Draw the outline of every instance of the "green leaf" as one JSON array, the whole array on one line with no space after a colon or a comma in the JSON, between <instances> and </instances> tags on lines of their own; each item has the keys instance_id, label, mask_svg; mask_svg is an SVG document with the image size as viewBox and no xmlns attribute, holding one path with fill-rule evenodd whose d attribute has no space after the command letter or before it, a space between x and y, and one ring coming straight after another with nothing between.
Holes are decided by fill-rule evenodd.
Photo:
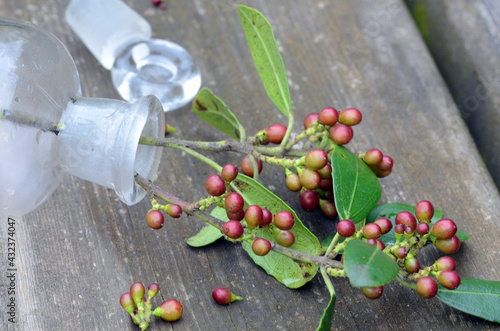
<instances>
[{"instance_id":1,"label":"green leaf","mask_svg":"<svg viewBox=\"0 0 500 331\"><path fill-rule=\"evenodd\" d=\"M390 219L394 227L387 233L378 238L383 241L387 245L394 245L396 240L395 239L394 229L395 223L395 218L398 213L402 211L407 211L415 214L415 206L410 205L401 203L386 203L376 206L368 215L365 223L371 223L380 218L384 217ZM432 217L430 226L432 227L432 224L436 222L443 217L442 211L438 209L435 209L433 219ZM456 235L457 235L461 242L465 241L471 237L467 234L461 231L457 231Z\"/></svg>"},{"instance_id":2,"label":"green leaf","mask_svg":"<svg viewBox=\"0 0 500 331\"><path fill-rule=\"evenodd\" d=\"M240 20L244 30L249 48L253 58L255 66L260 76L269 97L283 114L288 117L292 112L291 100L287 76L285 67L275 39L272 27L262 13L252 8L239 4L238 9Z\"/></svg>"},{"instance_id":3,"label":"green leaf","mask_svg":"<svg viewBox=\"0 0 500 331\"><path fill-rule=\"evenodd\" d=\"M437 297L443 302L454 308L472 315L494 322L500 323L500 281L488 281L476 279L462 278L460 286L455 290L448 290L440 285Z\"/></svg>"},{"instance_id":4,"label":"green leaf","mask_svg":"<svg viewBox=\"0 0 500 331\"><path fill-rule=\"evenodd\" d=\"M215 127L226 134L235 139L241 141L245 140L245 131L234 114L229 110L223 101L212 93L210 89L206 88L202 88L198 93L195 98L192 105L192 111L204 121L209 124Z\"/></svg>"},{"instance_id":5,"label":"green leaf","mask_svg":"<svg viewBox=\"0 0 500 331\"><path fill-rule=\"evenodd\" d=\"M210 225L209 225L202 228L196 235L191 237L187 239L187 244L192 247L202 247L210 244L223 237L222 232L218 229ZM223 208L217 206L212 210L211 215L223 221L227 222L228 220L227 215L224 208Z\"/></svg>"},{"instance_id":6,"label":"green leaf","mask_svg":"<svg viewBox=\"0 0 500 331\"><path fill-rule=\"evenodd\" d=\"M333 286L330 280L322 269L322 273L325 283L327 283L330 295L330 299L328 304L324 311L318 327L316 331L330 331L331 329L335 310L336 296Z\"/></svg>"},{"instance_id":7,"label":"green leaf","mask_svg":"<svg viewBox=\"0 0 500 331\"><path fill-rule=\"evenodd\" d=\"M317 237L308 230L298 218L294 211L278 197L255 180L239 173L236 180L231 183L233 189L242 195L245 201L246 205L258 205L266 208L274 214L280 211L287 210L291 212L295 218L295 223L291 230L295 237L295 242L290 248L297 251L312 255L318 255L321 250L321 246ZM258 256L254 254L249 243L243 241L243 247L256 264L260 266L269 274L285 285L290 288L297 288L302 286L314 277L318 270L318 266L310 264L296 262L289 258L273 251L265 256ZM256 236L274 241L271 227L265 227L255 229Z\"/></svg>"},{"instance_id":8,"label":"green leaf","mask_svg":"<svg viewBox=\"0 0 500 331\"><path fill-rule=\"evenodd\" d=\"M371 169L359 158L344 147L333 144L335 147L331 157L331 161L333 182L335 203L340 219L351 219L356 223L363 221L379 200L381 195L381 187L377 177Z\"/></svg>"},{"instance_id":9,"label":"green leaf","mask_svg":"<svg viewBox=\"0 0 500 331\"><path fill-rule=\"evenodd\" d=\"M399 268L396 262L378 248L360 240L353 239L348 242L345 249L344 258L344 267L352 286L359 287L370 287L383 285L394 279L398 275Z\"/></svg>"}]
</instances>

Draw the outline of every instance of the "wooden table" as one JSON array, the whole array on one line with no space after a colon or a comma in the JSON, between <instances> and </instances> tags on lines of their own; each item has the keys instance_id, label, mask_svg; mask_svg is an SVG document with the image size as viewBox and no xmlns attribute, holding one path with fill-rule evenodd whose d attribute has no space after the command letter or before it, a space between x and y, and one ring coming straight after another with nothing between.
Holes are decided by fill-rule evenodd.
<instances>
[{"instance_id":1,"label":"wooden table","mask_svg":"<svg viewBox=\"0 0 500 331\"><path fill-rule=\"evenodd\" d=\"M430 200L472 237L455 256L461 276L500 281L500 232L499 228L500 197L452 98L422 40L405 4L399 0L351 1L265 1L249 0L243 2L263 12L272 24L289 74L297 131L301 129L303 116L330 105L341 109L353 106L363 111L364 118L348 148L354 151L363 151L376 147L393 157L396 165L392 175L382 180L383 192L381 202L400 202L414 204L423 199ZM168 221L162 230L154 231L146 226L144 218L151 204L145 200L133 207L122 204L113 191L68 175L56 192L40 208L16 221L17 262L17 324L7 323L5 308L1 309L1 322L11 330L137 330L117 302L133 282L158 283L161 289L156 304L167 298L179 299L185 308L182 319L172 324L155 319L149 330L315 330L329 298L328 291L319 277L297 291L287 289L254 264L239 245L221 241L202 249L189 248L184 242L201 228L201 221L188 217ZM211 89L226 102L250 133L277 122L285 123L266 95L252 62L237 14L237 1L167 1L167 11L156 10L148 0L125 1L152 23L155 37L173 40L189 50L201 68L204 86ZM338 298L333 329L344 330L429 330L497 329L498 325L454 310L436 299L425 301L415 293L395 283L387 284L382 299L372 302L365 298L359 289L351 288L347 280L333 280ZM120 98L111 85L109 73L95 60L64 20L65 1L4 0L0 4L0 16L29 21L54 34L66 44L79 69L84 96ZM213 170L175 150L164 150L157 185L191 202L204 197L204 180ZM201 140L217 140L225 138L190 113L190 106L166 114L166 120L178 128L177 137ZM298 196L285 190L282 169L266 167L261 179L294 208L300 210ZM323 219L320 212L301 213L301 219L321 240L334 231L335 222ZM245 299L228 307L215 305L210 296L211 290L219 286L227 286ZM240 156L233 154L214 155L219 163L238 162ZM429 246L423 262L431 263L441 254ZM0 237L3 243L7 234L6 220L1 220ZM2 308L8 279L1 277ZM7 258L3 247L2 269Z\"/></svg>"}]
</instances>

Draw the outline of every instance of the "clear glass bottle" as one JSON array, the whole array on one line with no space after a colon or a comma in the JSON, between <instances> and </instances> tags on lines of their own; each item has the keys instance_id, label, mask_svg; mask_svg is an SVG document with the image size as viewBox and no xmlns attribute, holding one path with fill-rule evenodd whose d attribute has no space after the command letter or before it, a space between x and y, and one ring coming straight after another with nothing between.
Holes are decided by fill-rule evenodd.
<instances>
[{"instance_id":1,"label":"clear glass bottle","mask_svg":"<svg viewBox=\"0 0 500 331\"><path fill-rule=\"evenodd\" d=\"M165 111L174 110L186 104L192 100L201 86L201 77L200 72L189 53L182 47L167 40L151 39L151 27L149 23L123 2L119 0L71 0L65 14L67 22L101 64L107 69L111 71L112 82L118 92L125 100L134 101L143 96L152 94L159 98Z\"/></svg>"},{"instance_id":2,"label":"clear glass bottle","mask_svg":"<svg viewBox=\"0 0 500 331\"><path fill-rule=\"evenodd\" d=\"M134 204L141 200L147 193L134 182L134 171L153 180L158 170L162 149L138 144L141 135L159 137L164 136L164 114L160 101L154 96L144 96L132 104L118 100L82 97L78 72L71 56L63 44L53 35L43 31L31 24L4 19L0 20L0 214L15 217L21 216L33 210L52 194L61 181L65 172L115 190L122 201L128 204Z\"/></svg>"}]
</instances>

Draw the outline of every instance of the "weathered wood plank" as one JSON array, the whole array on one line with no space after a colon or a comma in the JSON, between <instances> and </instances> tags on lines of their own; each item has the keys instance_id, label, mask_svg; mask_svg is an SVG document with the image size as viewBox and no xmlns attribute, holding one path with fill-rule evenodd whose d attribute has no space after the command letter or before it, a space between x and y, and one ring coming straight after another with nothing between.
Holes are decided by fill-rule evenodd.
<instances>
[{"instance_id":1,"label":"weathered wood plank","mask_svg":"<svg viewBox=\"0 0 500 331\"><path fill-rule=\"evenodd\" d=\"M455 256L461 276L499 280L500 271L496 266L500 249L498 222L495 216L500 214L500 196L478 154L456 107L423 44L403 2L388 0L366 1L328 1L308 0L299 2L254 0L244 2L262 11L273 25L289 74L298 131L305 115L331 105L340 108L354 106L364 111L364 120L349 147L355 151L378 147L396 159L393 175L381 181L384 189L382 201L415 203L423 199L430 199L472 237ZM130 207L123 205L112 191L69 176L52 197L39 209L17 221L18 262L18 323L8 328L27 330L73 329L90 330L136 330L118 304L118 298L135 281L160 283L162 298L177 298L183 303L185 311L182 319L174 324L154 321L149 329L214 330L314 330L328 301L327 289L318 278L299 290L288 290L255 266L238 245L220 242L201 250L186 247L185 240L202 226L197 220L186 217L167 223L161 231L151 231L143 220L149 206L147 200ZM168 1L168 11L157 11L146 1L128 0L129 4L150 21L158 38L167 38L186 47L201 66L204 84L225 100L251 133L274 122L284 122L265 94L251 60L236 11L237 1ZM386 286L383 298L371 303L358 289L352 289L346 280L335 280L338 301L334 329L466 329L495 329L497 325L453 310L435 300L425 301L396 283ZM39 2L30 0L18 1L9 0L0 3L0 15L30 21L55 34L67 45L79 68L85 96L118 98L112 88L109 76L73 34L62 18L67 0ZM158 184L182 198L193 201L203 196L203 181L212 170L178 151L164 151ZM189 106L166 115L166 119L178 128L178 136L202 140L216 140L223 137L189 114ZM281 171L267 166L262 179L295 208L299 208L298 197L286 191ZM215 306L210 297L211 290L218 286L227 286L246 299L228 307ZM334 230L334 223L322 220L320 213L301 214L305 223L322 239ZM239 162L235 154L214 157L221 162ZM428 263L440 255L430 247L425 254ZM5 223L2 219L1 238L5 237Z\"/></svg>"},{"instance_id":2,"label":"weathered wood plank","mask_svg":"<svg viewBox=\"0 0 500 331\"><path fill-rule=\"evenodd\" d=\"M471 133L497 185L500 186L500 134L498 129L500 125L500 86L498 78L500 74L500 25L498 19L500 15L500 3L496 1L466 1L462 0L446 1L408 0L407 2L423 32L424 39Z\"/></svg>"}]
</instances>

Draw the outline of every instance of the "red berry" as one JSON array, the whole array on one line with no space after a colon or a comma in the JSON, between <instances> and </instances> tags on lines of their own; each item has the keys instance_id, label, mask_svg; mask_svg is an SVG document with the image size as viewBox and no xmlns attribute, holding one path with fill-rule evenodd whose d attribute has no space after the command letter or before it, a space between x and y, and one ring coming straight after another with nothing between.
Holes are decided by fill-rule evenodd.
<instances>
[{"instance_id":1,"label":"red berry","mask_svg":"<svg viewBox=\"0 0 500 331\"><path fill-rule=\"evenodd\" d=\"M136 282L132 284L130 288L130 293L134 301L138 301L142 300L145 294L145 289L143 284L139 282Z\"/></svg>"},{"instance_id":2,"label":"red berry","mask_svg":"<svg viewBox=\"0 0 500 331\"><path fill-rule=\"evenodd\" d=\"M236 165L232 164L227 164L222 168L221 173L221 175L222 179L226 182L231 182L237 177L238 173L238 169Z\"/></svg>"},{"instance_id":3,"label":"red berry","mask_svg":"<svg viewBox=\"0 0 500 331\"><path fill-rule=\"evenodd\" d=\"M401 258L402 259L406 258L407 254L407 251L405 247L398 247L394 253L394 254L397 258Z\"/></svg>"},{"instance_id":4,"label":"red berry","mask_svg":"<svg viewBox=\"0 0 500 331\"><path fill-rule=\"evenodd\" d=\"M244 231L243 227L239 221L234 220L230 220L224 224L223 229L222 229L224 234L228 237L233 239L237 239L241 237L242 236Z\"/></svg>"},{"instance_id":5,"label":"red berry","mask_svg":"<svg viewBox=\"0 0 500 331\"><path fill-rule=\"evenodd\" d=\"M244 202L243 198L239 193L235 192L231 192L226 196L225 201L225 208L227 213L233 213L233 214L237 213L241 210L242 210L244 206Z\"/></svg>"},{"instance_id":6,"label":"red berry","mask_svg":"<svg viewBox=\"0 0 500 331\"><path fill-rule=\"evenodd\" d=\"M320 183L318 188L324 191L333 191L333 179L331 178L327 179L321 179Z\"/></svg>"},{"instance_id":7,"label":"red berry","mask_svg":"<svg viewBox=\"0 0 500 331\"><path fill-rule=\"evenodd\" d=\"M309 211L310 212L316 210L320 205L320 199L317 193L311 190L304 190L300 195L300 202L301 206L305 211Z\"/></svg>"},{"instance_id":8,"label":"red berry","mask_svg":"<svg viewBox=\"0 0 500 331\"><path fill-rule=\"evenodd\" d=\"M304 128L305 130L314 125L318 122L319 113L310 113L305 117L303 122Z\"/></svg>"},{"instance_id":9,"label":"red berry","mask_svg":"<svg viewBox=\"0 0 500 331\"><path fill-rule=\"evenodd\" d=\"M369 244L377 247L381 250L383 250L385 249L385 245L381 240L377 239L368 239L367 242Z\"/></svg>"},{"instance_id":10,"label":"red berry","mask_svg":"<svg viewBox=\"0 0 500 331\"><path fill-rule=\"evenodd\" d=\"M319 113L318 120L321 124L328 126L332 126L337 123L339 116L338 111L335 109L331 107L326 107L328 108L325 108Z\"/></svg>"},{"instance_id":11,"label":"red berry","mask_svg":"<svg viewBox=\"0 0 500 331\"><path fill-rule=\"evenodd\" d=\"M362 291L364 295L368 298L373 300L377 299L381 297L383 293L383 286L378 286L374 287L362 287Z\"/></svg>"},{"instance_id":12,"label":"red berry","mask_svg":"<svg viewBox=\"0 0 500 331\"><path fill-rule=\"evenodd\" d=\"M337 215L337 211L334 202L329 201L327 200L323 200L323 199L319 202L321 210L326 217L330 219L334 219Z\"/></svg>"},{"instance_id":13,"label":"red berry","mask_svg":"<svg viewBox=\"0 0 500 331\"><path fill-rule=\"evenodd\" d=\"M222 305L226 305L231 303L237 300L242 300L242 298L233 294L231 291L226 288L224 288L220 287L213 290L212 295L212 297L217 304Z\"/></svg>"},{"instance_id":14,"label":"red berry","mask_svg":"<svg viewBox=\"0 0 500 331\"><path fill-rule=\"evenodd\" d=\"M250 159L248 155L245 155L242 160L240 165L243 173L249 177L253 177L254 173L253 165L252 164ZM263 166L262 162L256 158L254 157L255 160L258 168L258 173L260 174L262 170Z\"/></svg>"},{"instance_id":15,"label":"red berry","mask_svg":"<svg viewBox=\"0 0 500 331\"><path fill-rule=\"evenodd\" d=\"M229 220L233 220L240 221L244 219L244 214L245 214L243 209L235 213L226 212L227 216Z\"/></svg>"},{"instance_id":16,"label":"red berry","mask_svg":"<svg viewBox=\"0 0 500 331\"><path fill-rule=\"evenodd\" d=\"M262 220L263 216L263 212L261 207L257 205L251 205L246 209L245 213L245 217L244 217L248 227L253 228L259 226Z\"/></svg>"},{"instance_id":17,"label":"red berry","mask_svg":"<svg viewBox=\"0 0 500 331\"><path fill-rule=\"evenodd\" d=\"M389 232L392 228L393 227L392 223L389 219L385 218L380 218L373 222L378 225L380 225L379 226L381 230L381 234L385 234Z\"/></svg>"},{"instance_id":18,"label":"red berry","mask_svg":"<svg viewBox=\"0 0 500 331\"><path fill-rule=\"evenodd\" d=\"M439 273L437 277L437 278L440 284L444 287L451 290L454 290L460 286L461 280L460 276L454 271L452 270L444 270L440 272Z\"/></svg>"},{"instance_id":19,"label":"red berry","mask_svg":"<svg viewBox=\"0 0 500 331\"><path fill-rule=\"evenodd\" d=\"M369 223L365 225L362 230L363 236L368 239L378 239L381 235L381 229L378 224L373 223Z\"/></svg>"},{"instance_id":20,"label":"red berry","mask_svg":"<svg viewBox=\"0 0 500 331\"><path fill-rule=\"evenodd\" d=\"M421 201L416 205L415 214L417 218L420 222L426 221L427 222L431 220L434 215L434 209L433 204L428 201L424 200L422 201Z\"/></svg>"},{"instance_id":21,"label":"red berry","mask_svg":"<svg viewBox=\"0 0 500 331\"><path fill-rule=\"evenodd\" d=\"M147 213L146 217L146 221L149 227L156 230L162 228L164 221L164 217L162 213L158 210L151 210Z\"/></svg>"},{"instance_id":22,"label":"red berry","mask_svg":"<svg viewBox=\"0 0 500 331\"><path fill-rule=\"evenodd\" d=\"M352 128L343 124L338 123L331 127L330 126L329 133L330 137L335 143L339 145L343 145L349 143L353 136L353 132Z\"/></svg>"},{"instance_id":23,"label":"red berry","mask_svg":"<svg viewBox=\"0 0 500 331\"><path fill-rule=\"evenodd\" d=\"M416 229L417 223L416 219L413 214L407 211L402 211L396 215L395 222L397 224L402 224L406 227L410 227L414 230Z\"/></svg>"},{"instance_id":24,"label":"red berry","mask_svg":"<svg viewBox=\"0 0 500 331\"><path fill-rule=\"evenodd\" d=\"M295 241L295 237L293 233L287 230L280 230L279 232L275 233L274 238L275 236L276 243L280 245L285 247L289 247L293 245Z\"/></svg>"},{"instance_id":25,"label":"red berry","mask_svg":"<svg viewBox=\"0 0 500 331\"><path fill-rule=\"evenodd\" d=\"M455 222L450 219L441 219L434 224L432 228L432 235L436 237L436 239L448 239L454 236L457 231L457 227L455 223Z\"/></svg>"},{"instance_id":26,"label":"red berry","mask_svg":"<svg viewBox=\"0 0 500 331\"><path fill-rule=\"evenodd\" d=\"M217 174L213 174L207 178L205 185L207 193L211 195L212 196L219 196L223 194L226 190L226 186L224 181L222 177Z\"/></svg>"},{"instance_id":27,"label":"red berry","mask_svg":"<svg viewBox=\"0 0 500 331\"><path fill-rule=\"evenodd\" d=\"M262 238L256 238L252 243L252 250L255 254L259 256L263 256L267 255L270 251L272 246L270 242L266 239Z\"/></svg>"},{"instance_id":28,"label":"red berry","mask_svg":"<svg viewBox=\"0 0 500 331\"><path fill-rule=\"evenodd\" d=\"M152 4L155 6L160 6L162 4L163 0L152 0Z\"/></svg>"},{"instance_id":29,"label":"red berry","mask_svg":"<svg viewBox=\"0 0 500 331\"><path fill-rule=\"evenodd\" d=\"M289 230L293 227L294 223L294 217L292 213L288 211L281 211L277 213L274 216L273 222L276 227L282 230Z\"/></svg>"},{"instance_id":30,"label":"red berry","mask_svg":"<svg viewBox=\"0 0 500 331\"><path fill-rule=\"evenodd\" d=\"M306 154L304 162L305 162L306 167L312 170L317 170L321 169L327 165L328 161L328 156L326 152L324 150L320 149L315 149L310 151Z\"/></svg>"},{"instance_id":31,"label":"red berry","mask_svg":"<svg viewBox=\"0 0 500 331\"><path fill-rule=\"evenodd\" d=\"M438 287L437 283L434 279L429 276L425 276L423 277L418 279L416 286L417 293L424 299L428 299L432 298L436 295L438 291Z\"/></svg>"},{"instance_id":32,"label":"red berry","mask_svg":"<svg viewBox=\"0 0 500 331\"><path fill-rule=\"evenodd\" d=\"M440 258L435 262L435 266L437 271L448 270L455 270L456 268L456 262L452 257L446 256L444 256Z\"/></svg>"},{"instance_id":33,"label":"red berry","mask_svg":"<svg viewBox=\"0 0 500 331\"><path fill-rule=\"evenodd\" d=\"M300 173L299 178L301 183L303 187L309 190L313 190L318 188L320 184L321 180L321 177L317 171L311 170L308 168L304 168Z\"/></svg>"},{"instance_id":34,"label":"red berry","mask_svg":"<svg viewBox=\"0 0 500 331\"><path fill-rule=\"evenodd\" d=\"M129 293L124 293L120 298L120 304L125 311L130 314L134 312L135 306L134 301L131 294Z\"/></svg>"},{"instance_id":35,"label":"red berry","mask_svg":"<svg viewBox=\"0 0 500 331\"><path fill-rule=\"evenodd\" d=\"M394 228L395 234L402 235L404 234L405 226L402 224L396 224L396 226Z\"/></svg>"},{"instance_id":36,"label":"red berry","mask_svg":"<svg viewBox=\"0 0 500 331\"><path fill-rule=\"evenodd\" d=\"M355 225L352 220L348 219L344 220L341 220L337 225L337 232L338 232L340 236L347 238L353 236L356 231Z\"/></svg>"},{"instance_id":37,"label":"red berry","mask_svg":"<svg viewBox=\"0 0 500 331\"><path fill-rule=\"evenodd\" d=\"M417 233L422 236L428 233L429 231L429 225L426 223L421 223L417 225L416 230Z\"/></svg>"},{"instance_id":38,"label":"red berry","mask_svg":"<svg viewBox=\"0 0 500 331\"><path fill-rule=\"evenodd\" d=\"M286 176L285 182L288 189L293 192L298 192L302 188L302 184L300 183L300 179L298 175L294 173L290 174L291 175Z\"/></svg>"},{"instance_id":39,"label":"red berry","mask_svg":"<svg viewBox=\"0 0 500 331\"><path fill-rule=\"evenodd\" d=\"M166 321L170 322L177 321L181 317L183 312L183 308L180 302L174 299L169 299L163 303L153 311L152 315L157 316L161 318Z\"/></svg>"},{"instance_id":40,"label":"red berry","mask_svg":"<svg viewBox=\"0 0 500 331\"><path fill-rule=\"evenodd\" d=\"M359 124L362 120L362 116L361 112L357 109L353 108L349 108L340 112L339 117L339 122L345 125L352 126Z\"/></svg>"},{"instance_id":41,"label":"red berry","mask_svg":"<svg viewBox=\"0 0 500 331\"><path fill-rule=\"evenodd\" d=\"M394 163L393 159L390 156L384 155L382 159L382 160L378 166L378 169L383 172L386 171L392 171L392 170Z\"/></svg>"},{"instance_id":42,"label":"red berry","mask_svg":"<svg viewBox=\"0 0 500 331\"><path fill-rule=\"evenodd\" d=\"M332 168L330 164L327 164L326 166L318 170L317 170L320 175L322 179L331 179L332 177Z\"/></svg>"},{"instance_id":43,"label":"red berry","mask_svg":"<svg viewBox=\"0 0 500 331\"><path fill-rule=\"evenodd\" d=\"M267 128L266 133L268 139L270 143L276 144L280 144L282 141L284 137L287 130L286 126L282 124L274 124Z\"/></svg>"},{"instance_id":44,"label":"red berry","mask_svg":"<svg viewBox=\"0 0 500 331\"><path fill-rule=\"evenodd\" d=\"M270 225L272 222L272 213L266 208L262 208L263 216L260 226L262 227Z\"/></svg>"},{"instance_id":45,"label":"red berry","mask_svg":"<svg viewBox=\"0 0 500 331\"><path fill-rule=\"evenodd\" d=\"M179 218L182 214L182 209L179 205L175 204L170 204L166 206L166 211L169 216L175 218Z\"/></svg>"},{"instance_id":46,"label":"red berry","mask_svg":"<svg viewBox=\"0 0 500 331\"><path fill-rule=\"evenodd\" d=\"M455 253L459 250L460 246L460 241L456 235L454 235L454 236L448 239L436 239L434 243L435 247L442 252L446 254L451 254Z\"/></svg>"}]
</instances>

